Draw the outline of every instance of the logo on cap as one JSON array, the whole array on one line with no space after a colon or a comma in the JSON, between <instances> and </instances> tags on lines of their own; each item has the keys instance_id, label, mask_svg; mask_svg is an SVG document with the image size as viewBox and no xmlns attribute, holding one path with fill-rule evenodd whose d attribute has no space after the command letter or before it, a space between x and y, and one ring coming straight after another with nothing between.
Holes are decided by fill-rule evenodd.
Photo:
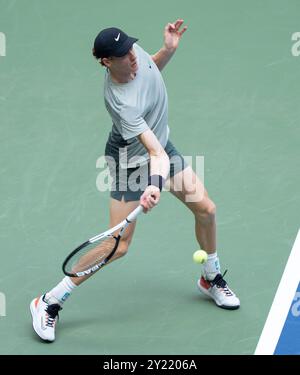
<instances>
[{"instance_id":1,"label":"logo on cap","mask_svg":"<svg viewBox=\"0 0 300 375\"><path fill-rule=\"evenodd\" d=\"M94 56L99 59L100 58L112 56L120 57L125 56L133 45L138 39L136 38L130 37L119 28L111 27L112 28L107 28L103 30L99 33L95 39L94 44Z\"/></svg>"}]
</instances>

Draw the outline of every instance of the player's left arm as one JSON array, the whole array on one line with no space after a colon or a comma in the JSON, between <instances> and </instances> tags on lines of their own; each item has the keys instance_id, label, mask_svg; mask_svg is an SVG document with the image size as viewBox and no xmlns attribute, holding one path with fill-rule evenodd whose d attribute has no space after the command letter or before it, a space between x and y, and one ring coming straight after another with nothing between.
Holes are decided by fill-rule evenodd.
<instances>
[{"instance_id":1,"label":"player's left arm","mask_svg":"<svg viewBox=\"0 0 300 375\"><path fill-rule=\"evenodd\" d=\"M178 19L175 23L169 23L165 26L164 33L164 44L162 48L155 54L151 56L153 60L156 64L160 71L162 70L169 61L175 52L178 47L180 39L187 28L185 25L180 31L180 29L184 21L182 19Z\"/></svg>"}]
</instances>

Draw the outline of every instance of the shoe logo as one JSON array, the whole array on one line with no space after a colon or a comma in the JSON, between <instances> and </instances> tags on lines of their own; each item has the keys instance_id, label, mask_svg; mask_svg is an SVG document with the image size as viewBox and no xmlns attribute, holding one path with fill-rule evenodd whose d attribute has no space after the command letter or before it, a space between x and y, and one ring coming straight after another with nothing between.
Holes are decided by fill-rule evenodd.
<instances>
[{"instance_id":1,"label":"shoe logo","mask_svg":"<svg viewBox=\"0 0 300 375\"><path fill-rule=\"evenodd\" d=\"M41 317L41 328L42 330L46 330L48 328L46 327L45 327L43 319L43 317Z\"/></svg>"},{"instance_id":2,"label":"shoe logo","mask_svg":"<svg viewBox=\"0 0 300 375\"><path fill-rule=\"evenodd\" d=\"M117 37L113 38L116 39L114 40L118 42L120 37L120 32Z\"/></svg>"}]
</instances>

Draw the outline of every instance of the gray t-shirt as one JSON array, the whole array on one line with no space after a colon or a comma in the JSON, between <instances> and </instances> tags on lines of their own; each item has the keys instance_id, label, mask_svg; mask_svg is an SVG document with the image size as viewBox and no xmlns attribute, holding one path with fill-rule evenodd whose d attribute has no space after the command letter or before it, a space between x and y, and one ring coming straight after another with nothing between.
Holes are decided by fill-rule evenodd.
<instances>
[{"instance_id":1,"label":"gray t-shirt","mask_svg":"<svg viewBox=\"0 0 300 375\"><path fill-rule=\"evenodd\" d=\"M163 79L159 70L149 54L136 44L133 45L137 60L138 68L137 73L134 79L127 83L118 84L112 81L109 71L106 71L104 85L104 95L105 105L113 121L113 126L108 139L108 143L113 149L121 151L120 164L124 169L127 159L127 167L135 167L139 164L143 164L149 160L149 156L145 148L136 137L145 131L150 128L156 136L163 147L167 144L169 134L168 119L168 101L166 88Z\"/></svg>"}]
</instances>

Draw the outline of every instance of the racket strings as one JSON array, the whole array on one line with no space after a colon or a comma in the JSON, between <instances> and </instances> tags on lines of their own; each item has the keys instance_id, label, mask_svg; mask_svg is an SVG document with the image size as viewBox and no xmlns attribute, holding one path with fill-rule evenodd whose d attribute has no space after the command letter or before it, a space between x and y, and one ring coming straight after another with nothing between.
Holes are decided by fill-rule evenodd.
<instances>
[{"instance_id":1,"label":"racket strings","mask_svg":"<svg viewBox=\"0 0 300 375\"><path fill-rule=\"evenodd\" d=\"M103 239L90 244L84 248L79 251L70 261L68 266L71 273L76 273L88 270L104 261L106 258L113 250L117 244L117 237L110 236Z\"/></svg>"}]
</instances>

